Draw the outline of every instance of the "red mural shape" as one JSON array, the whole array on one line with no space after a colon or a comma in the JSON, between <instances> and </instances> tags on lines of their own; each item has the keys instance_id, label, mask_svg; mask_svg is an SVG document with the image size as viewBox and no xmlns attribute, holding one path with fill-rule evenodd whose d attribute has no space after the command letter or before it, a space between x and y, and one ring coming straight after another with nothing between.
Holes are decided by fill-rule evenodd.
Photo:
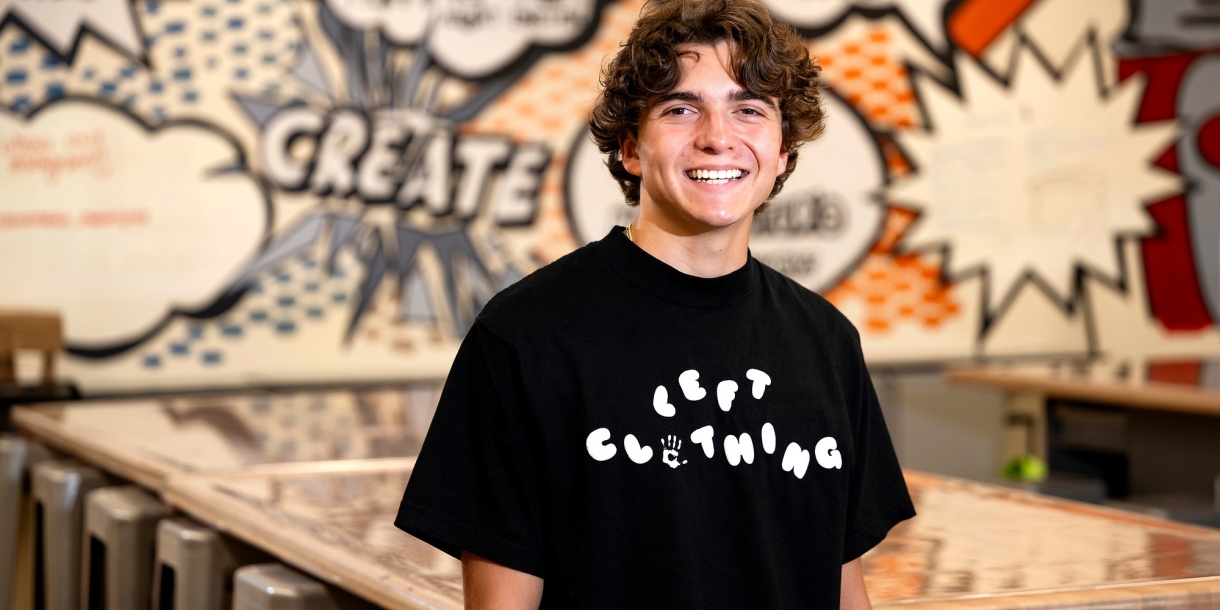
<instances>
[{"instance_id":1,"label":"red mural shape","mask_svg":"<svg viewBox=\"0 0 1220 610\"><path fill-rule=\"evenodd\" d=\"M1201 385L1201 381L1203 370L1203 362L1196 360L1183 360L1181 361L1158 361L1149 363L1147 369L1147 378L1149 382L1191 386L1197 387Z\"/></svg>"},{"instance_id":2,"label":"red mural shape","mask_svg":"<svg viewBox=\"0 0 1220 610\"><path fill-rule=\"evenodd\" d=\"M1209 327L1213 323L1204 301L1197 278L1191 246L1186 199L1181 194L1149 205L1147 209L1160 229L1157 235L1143 239L1141 245L1144 261L1145 279L1150 309L1167 329L1173 331L1193 331Z\"/></svg>"},{"instance_id":3,"label":"red mural shape","mask_svg":"<svg viewBox=\"0 0 1220 610\"><path fill-rule=\"evenodd\" d=\"M1202 158L1215 168L1220 169L1220 115L1216 115L1207 120L1199 129L1197 133L1197 146Z\"/></svg>"},{"instance_id":4,"label":"red mural shape","mask_svg":"<svg viewBox=\"0 0 1220 610\"><path fill-rule=\"evenodd\" d=\"M1179 195L1146 206L1158 227L1157 234L1143 239L1141 245L1148 302L1152 314L1168 331L1196 331L1210 326L1213 322L1201 292L1193 255L1186 197ZM1184 76L1198 54L1187 53L1174 55L1123 59L1119 62L1119 79L1125 80L1136 74L1144 74L1148 80L1136 119L1137 123L1175 119L1178 94ZM1154 161L1156 166L1172 171L1178 171L1178 157L1175 145ZM1204 150L1204 130L1199 131L1200 150ZM1220 137L1220 127L1216 127L1213 137ZM1220 143L1212 147L1220 154ZM1218 122L1213 119L1208 125Z\"/></svg>"}]
</instances>

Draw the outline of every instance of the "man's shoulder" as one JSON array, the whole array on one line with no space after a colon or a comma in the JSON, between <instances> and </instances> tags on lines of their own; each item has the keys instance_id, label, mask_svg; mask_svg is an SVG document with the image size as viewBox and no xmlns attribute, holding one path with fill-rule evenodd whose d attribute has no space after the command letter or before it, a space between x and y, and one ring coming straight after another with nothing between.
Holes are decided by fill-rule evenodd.
<instances>
[{"instance_id":1,"label":"man's shoulder","mask_svg":"<svg viewBox=\"0 0 1220 610\"><path fill-rule=\"evenodd\" d=\"M572 303L587 300L588 294L604 276L606 266L592 244L577 249L539 268L520 280L504 289L490 300L479 315L480 323L498 329L552 319L555 313L568 309Z\"/></svg>"},{"instance_id":2,"label":"man's shoulder","mask_svg":"<svg viewBox=\"0 0 1220 610\"><path fill-rule=\"evenodd\" d=\"M820 294L808 288L791 278L760 262L762 283L773 296L784 317L798 316L815 323L815 329L835 340L849 340L854 343L859 343L859 334L854 324L833 304Z\"/></svg>"}]
</instances>

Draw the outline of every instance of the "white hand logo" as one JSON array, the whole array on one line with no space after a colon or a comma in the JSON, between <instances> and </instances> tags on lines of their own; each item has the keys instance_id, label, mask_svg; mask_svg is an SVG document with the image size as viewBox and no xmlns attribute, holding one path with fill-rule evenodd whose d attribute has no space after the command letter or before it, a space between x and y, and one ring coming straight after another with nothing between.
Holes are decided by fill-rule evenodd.
<instances>
[{"instance_id":1,"label":"white hand logo","mask_svg":"<svg viewBox=\"0 0 1220 610\"><path fill-rule=\"evenodd\" d=\"M662 461L672 468L676 468L687 461L678 462L678 452L681 447L681 440L673 435L669 435L662 439Z\"/></svg>"},{"instance_id":2,"label":"white hand logo","mask_svg":"<svg viewBox=\"0 0 1220 610\"><path fill-rule=\"evenodd\" d=\"M649 461L653 455L653 449L648 446L641 447L636 437L632 434L628 434L624 439L624 448L629 458L636 464L643 464Z\"/></svg>"},{"instance_id":3,"label":"white hand logo","mask_svg":"<svg viewBox=\"0 0 1220 610\"><path fill-rule=\"evenodd\" d=\"M610 431L606 428L599 428L589 434L586 441L586 448L590 456L597 461L606 461L613 457L617 452L617 448L612 444L602 444L610 439L611 435Z\"/></svg>"},{"instance_id":4,"label":"white hand logo","mask_svg":"<svg viewBox=\"0 0 1220 610\"><path fill-rule=\"evenodd\" d=\"M679 384L687 400L692 401L698 401L705 397L707 393L698 383L699 375L698 371L692 369L684 372L679 375Z\"/></svg>"},{"instance_id":5,"label":"white hand logo","mask_svg":"<svg viewBox=\"0 0 1220 610\"><path fill-rule=\"evenodd\" d=\"M842 465L842 457L839 451L837 451L837 444L834 438L830 437L825 437L820 440L815 447L814 455L818 464L824 468L829 469L841 469Z\"/></svg>"},{"instance_id":6,"label":"white hand logo","mask_svg":"<svg viewBox=\"0 0 1220 610\"><path fill-rule=\"evenodd\" d=\"M717 399L720 409L726 412L730 411L736 393L738 389L738 384L734 381L730 380L720 381L717 387Z\"/></svg>"},{"instance_id":7,"label":"white hand logo","mask_svg":"<svg viewBox=\"0 0 1220 610\"><path fill-rule=\"evenodd\" d=\"M765 373L756 369L749 369L746 373L746 377L752 381L752 396L756 399L761 399L767 386L771 383L770 377Z\"/></svg>"},{"instance_id":8,"label":"white hand logo","mask_svg":"<svg viewBox=\"0 0 1220 610\"><path fill-rule=\"evenodd\" d=\"M654 393L653 402L654 410L660 415L664 417L673 417L676 412L675 407L668 402L668 392L664 386L658 386Z\"/></svg>"}]
</instances>

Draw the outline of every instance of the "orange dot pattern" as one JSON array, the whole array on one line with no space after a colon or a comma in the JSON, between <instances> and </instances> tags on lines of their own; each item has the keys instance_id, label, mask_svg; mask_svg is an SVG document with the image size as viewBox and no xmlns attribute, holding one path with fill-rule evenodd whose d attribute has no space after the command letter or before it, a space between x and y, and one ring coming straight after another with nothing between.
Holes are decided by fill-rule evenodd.
<instances>
[{"instance_id":1,"label":"orange dot pattern","mask_svg":"<svg viewBox=\"0 0 1220 610\"><path fill-rule=\"evenodd\" d=\"M892 34L881 24L864 29L863 34L837 40L811 41L809 47L811 54L819 58L824 84L841 96L854 107L875 127L894 129L904 129L920 126L921 122L907 68L897 58Z\"/></svg>"},{"instance_id":2,"label":"orange dot pattern","mask_svg":"<svg viewBox=\"0 0 1220 610\"><path fill-rule=\"evenodd\" d=\"M567 160L567 152L585 124L598 94L598 81L602 63L617 51L620 42L628 36L643 4L643 0L627 0L605 7L595 36L582 47L570 53L548 55L541 60L509 90L476 117L468 127L473 132L505 134L518 141L546 141L554 154L539 189L540 211L532 230L535 237L532 253L542 263L551 262L576 248L578 244L571 231L564 202L564 182Z\"/></svg>"},{"instance_id":3,"label":"orange dot pattern","mask_svg":"<svg viewBox=\"0 0 1220 610\"><path fill-rule=\"evenodd\" d=\"M894 247L917 216L914 212L900 208L891 208L882 235L862 264L851 275L824 296L838 307L854 299L863 301L865 318L859 326L863 331L874 334L884 334L898 324L913 323L928 329L936 329L960 313L960 306L952 291L952 286L942 281L940 264L923 255L894 253Z\"/></svg>"},{"instance_id":4,"label":"orange dot pattern","mask_svg":"<svg viewBox=\"0 0 1220 610\"><path fill-rule=\"evenodd\" d=\"M897 254L894 249L918 214L900 207L891 207L883 233L861 265L841 283L826 293L828 300L840 306L855 300L861 301L866 317L857 324L865 334L884 335L900 324L916 324L932 331L960 313L960 306L952 291L952 286L942 280L940 261L923 254ZM881 23L864 28L857 34L812 41L809 46L811 53L819 58L824 84L853 106L879 134L879 144L892 177L900 177L912 171L912 166L887 131L920 127L922 122L906 66L900 61L893 34Z\"/></svg>"}]
</instances>

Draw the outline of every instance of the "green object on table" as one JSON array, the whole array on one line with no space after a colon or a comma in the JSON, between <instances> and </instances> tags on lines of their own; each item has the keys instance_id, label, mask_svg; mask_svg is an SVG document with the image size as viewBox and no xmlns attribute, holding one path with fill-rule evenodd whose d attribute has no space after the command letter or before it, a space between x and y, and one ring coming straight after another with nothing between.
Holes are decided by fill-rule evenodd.
<instances>
[{"instance_id":1,"label":"green object on table","mask_svg":"<svg viewBox=\"0 0 1220 610\"><path fill-rule=\"evenodd\" d=\"M1025 455L1010 461L1003 469L1001 475L1004 479L1032 482L1040 482L1046 479L1048 472L1046 464L1040 459L1033 455Z\"/></svg>"}]
</instances>

